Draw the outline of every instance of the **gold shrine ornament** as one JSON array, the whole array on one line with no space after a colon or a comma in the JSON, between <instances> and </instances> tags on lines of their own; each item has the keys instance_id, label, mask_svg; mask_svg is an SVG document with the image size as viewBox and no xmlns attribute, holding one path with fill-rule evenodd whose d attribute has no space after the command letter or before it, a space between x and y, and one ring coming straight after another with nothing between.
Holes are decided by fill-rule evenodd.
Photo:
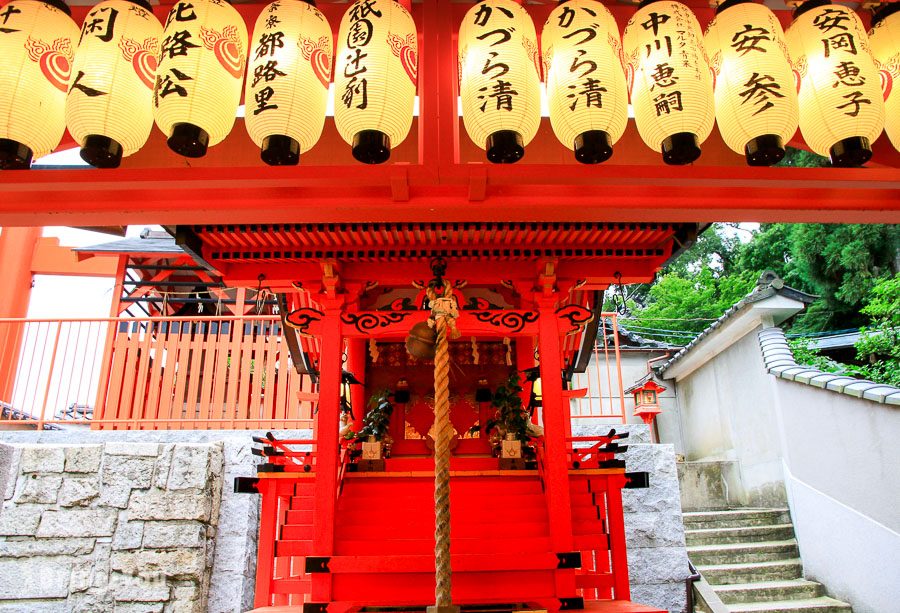
<instances>
[{"instance_id":1,"label":"gold shrine ornament","mask_svg":"<svg viewBox=\"0 0 900 613\"><path fill-rule=\"evenodd\" d=\"M885 115L880 76L874 62L866 33L857 15L847 7L832 4L828 0L810 0L799 6L794 13L794 21L787 31L787 40L794 67L800 75L799 103L800 107L799 127L806 143L817 154L830 157L835 166L860 166L872 157L871 145L883 131Z\"/></svg>"},{"instance_id":2,"label":"gold shrine ornament","mask_svg":"<svg viewBox=\"0 0 900 613\"><path fill-rule=\"evenodd\" d=\"M333 62L333 41L330 27L326 18L314 5L300 0L280 0L265 7L258 16L250 41L250 57L245 87L245 126L250 137L261 150L261 160L270 165L294 165L299 163L301 155L312 148L321 136L325 120ZM274 78L267 80L267 74L273 74Z\"/></svg>"},{"instance_id":3,"label":"gold shrine ornament","mask_svg":"<svg viewBox=\"0 0 900 613\"><path fill-rule=\"evenodd\" d=\"M894 147L900 152L900 3L892 3L884 6L872 16L872 29L869 33L869 38L876 65L879 69L884 93L885 117L885 131Z\"/></svg>"},{"instance_id":4,"label":"gold shrine ornament","mask_svg":"<svg viewBox=\"0 0 900 613\"><path fill-rule=\"evenodd\" d=\"M622 50L618 26L610 11L597 0L571 0L557 6L550 14L542 30L541 39L551 126L558 140L566 147L574 150L575 159L583 163L599 163L611 158L614 145L624 133L628 118L628 97L622 59Z\"/></svg>"},{"instance_id":5,"label":"gold shrine ornament","mask_svg":"<svg viewBox=\"0 0 900 613\"><path fill-rule=\"evenodd\" d=\"M106 0L93 7L86 15L80 42L75 54L70 87L66 98L65 113L66 124L72 137L81 147L80 156L88 163L99 168L117 168L122 159L138 151L146 142L153 127L152 98L163 28L152 12L150 4L144 0Z\"/></svg>"},{"instance_id":6,"label":"gold shrine ornament","mask_svg":"<svg viewBox=\"0 0 900 613\"><path fill-rule=\"evenodd\" d=\"M390 157L391 149L400 145L406 138L411 128L416 94L418 62L418 43L416 26L410 13L396 0L356 0L345 12L340 25L335 62L334 118L336 127L343 140L351 145L353 157L362 163L375 164L386 162Z\"/></svg>"},{"instance_id":7,"label":"gold shrine ornament","mask_svg":"<svg viewBox=\"0 0 900 613\"><path fill-rule=\"evenodd\" d=\"M784 158L786 144L796 133L799 120L799 110L796 83L781 24L769 8L750 0L729 0L720 4L706 32L704 42L715 77L715 114L722 138L730 149L744 156L750 166L770 166Z\"/></svg>"},{"instance_id":8,"label":"gold shrine ornament","mask_svg":"<svg viewBox=\"0 0 900 613\"><path fill-rule=\"evenodd\" d=\"M486 151L487 159L494 163L514 163L523 157L525 149L537 133L541 120L540 99L540 58L534 25L528 12L518 3L511 0L485 0L469 8L459 29L458 58L460 77L460 93L464 126L472 141Z\"/></svg>"},{"instance_id":9,"label":"gold shrine ornament","mask_svg":"<svg viewBox=\"0 0 900 613\"><path fill-rule=\"evenodd\" d=\"M3 7L1 24L4 30L0 35L0 153L0 169L29 169L33 159L46 155L59 145L65 131L64 106L79 29L71 18L69 8L60 0L14 0Z\"/></svg>"},{"instance_id":10,"label":"gold shrine ornament","mask_svg":"<svg viewBox=\"0 0 900 613\"><path fill-rule=\"evenodd\" d=\"M644 0L639 9L627 23L623 38L626 67L626 77L630 84L632 104L637 128L641 137L650 148L661 151L664 163L674 165L690 164L701 155L700 146L711 133L715 121L713 80L703 45L700 27L692 11L684 4L667 0Z\"/></svg>"},{"instance_id":11,"label":"gold shrine ornament","mask_svg":"<svg viewBox=\"0 0 900 613\"><path fill-rule=\"evenodd\" d=\"M247 31L242 16L224 0L193 0L175 3L167 17L153 97L153 112L156 125L166 135L168 146L177 153L186 157L203 157L208 148L221 142L232 130L240 99L247 54Z\"/></svg>"}]
</instances>

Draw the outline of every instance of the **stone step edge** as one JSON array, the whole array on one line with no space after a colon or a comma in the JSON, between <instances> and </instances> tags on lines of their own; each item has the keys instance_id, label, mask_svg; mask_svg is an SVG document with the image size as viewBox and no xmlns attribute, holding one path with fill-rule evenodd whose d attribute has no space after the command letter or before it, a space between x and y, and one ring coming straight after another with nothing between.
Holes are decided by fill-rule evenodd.
<instances>
[{"instance_id":1,"label":"stone step edge","mask_svg":"<svg viewBox=\"0 0 900 613\"><path fill-rule=\"evenodd\" d=\"M726 532L739 531L743 531L752 533L770 530L789 529L793 530L793 523L775 524L759 526L728 527L720 528L684 529L685 536L690 535L713 535Z\"/></svg>"},{"instance_id":2,"label":"stone step edge","mask_svg":"<svg viewBox=\"0 0 900 613\"><path fill-rule=\"evenodd\" d=\"M759 562L738 563L730 564L716 565L696 566L697 570L702 573L707 572L714 572L736 570L748 570L755 569L762 570L768 568L773 568L785 565L802 565L801 558L788 558L783 560Z\"/></svg>"},{"instance_id":3,"label":"stone step edge","mask_svg":"<svg viewBox=\"0 0 900 613\"><path fill-rule=\"evenodd\" d=\"M753 515L773 513L785 513L789 512L789 508L748 508L744 509L711 510L707 511L692 511L682 513L682 517L692 519L706 515L720 517L724 516L729 517L739 516L744 514Z\"/></svg>"},{"instance_id":4,"label":"stone step edge","mask_svg":"<svg viewBox=\"0 0 900 613\"><path fill-rule=\"evenodd\" d=\"M715 592L723 592L747 590L775 588L775 589L795 587L822 586L819 582L802 579L793 579L789 580L767 581L746 583L713 585Z\"/></svg>"},{"instance_id":5,"label":"stone step edge","mask_svg":"<svg viewBox=\"0 0 900 613\"><path fill-rule=\"evenodd\" d=\"M833 607L846 608L849 612L852 607L848 603L825 596L810 599L806 598L802 599L775 601L765 601L754 603L734 603L727 605L729 609L732 613L741 613L764 612L772 610L787 609L791 609L800 611L810 609L814 610L818 608Z\"/></svg>"},{"instance_id":6,"label":"stone step edge","mask_svg":"<svg viewBox=\"0 0 900 613\"><path fill-rule=\"evenodd\" d=\"M689 555L694 552L699 553L725 553L727 552L740 553L750 552L758 550L765 550L769 548L782 547L796 547L798 544L795 538L786 540L765 541L745 543L728 543L704 545L691 545L686 548Z\"/></svg>"}]
</instances>

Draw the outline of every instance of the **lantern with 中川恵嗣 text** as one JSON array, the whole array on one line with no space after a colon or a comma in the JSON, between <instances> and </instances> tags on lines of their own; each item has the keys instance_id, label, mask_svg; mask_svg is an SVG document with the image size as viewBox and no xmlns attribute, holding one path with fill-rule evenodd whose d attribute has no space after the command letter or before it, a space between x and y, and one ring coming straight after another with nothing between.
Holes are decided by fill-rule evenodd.
<instances>
[{"instance_id":1,"label":"lantern with \u4e2d\u5ddd\u6075\u55e3 text","mask_svg":"<svg viewBox=\"0 0 900 613\"><path fill-rule=\"evenodd\" d=\"M244 95L246 103L245 124L250 137L261 150L261 159L269 165L293 165L299 163L301 154L311 149L319 139L324 125L328 98L328 87L331 79L333 42L329 25L325 17L313 4L300 0L279 0L264 8L257 19L250 42L250 57Z\"/></svg>"},{"instance_id":2,"label":"lantern with \u4e2d\u5ddd\u6075\u55e3 text","mask_svg":"<svg viewBox=\"0 0 900 613\"><path fill-rule=\"evenodd\" d=\"M875 67L867 36L860 19L847 7L831 4L830 0L808 0L795 10L793 22L786 34L793 64L800 76L799 104L800 108L800 130L807 145L817 154L830 157L835 166L860 166L872 157L871 145L882 132L885 117L880 75Z\"/></svg>"},{"instance_id":3,"label":"lantern with \u4e2d\u5ddd\u6075\u55e3 text","mask_svg":"<svg viewBox=\"0 0 900 613\"><path fill-rule=\"evenodd\" d=\"M511 0L485 0L471 8L464 17L459 32L459 46L460 93L464 126L472 141L486 151L487 159L494 163L514 163L523 157L525 148L537 133L540 123L540 59L534 25L528 12L519 4Z\"/></svg>"},{"instance_id":4,"label":"lantern with \u4e2d\u5ddd\u6075\u55e3 text","mask_svg":"<svg viewBox=\"0 0 900 613\"><path fill-rule=\"evenodd\" d=\"M167 17L153 97L153 111L156 124L167 137L169 148L185 157L203 157L208 148L221 142L232 130L241 93L241 87L246 62L247 32L243 19L237 11L224 0L190 0L176 3ZM266 77L274 78L274 71Z\"/></svg>"},{"instance_id":5,"label":"lantern with \u4e2d\u5ddd\u6075\u55e3 text","mask_svg":"<svg viewBox=\"0 0 900 613\"><path fill-rule=\"evenodd\" d=\"M675 165L690 164L700 156L700 146L710 134L714 124L714 98L712 77L702 42L702 35L696 18L688 7L680 3L667 0L644 0L625 28L623 42L626 64L626 75L631 83L631 99L636 123L640 136L648 146L655 150L660 150L665 163Z\"/></svg>"},{"instance_id":6,"label":"lantern with \u4e2d\u5ddd\u6075\u55e3 text","mask_svg":"<svg viewBox=\"0 0 900 613\"><path fill-rule=\"evenodd\" d=\"M715 113L721 136L730 149L744 155L750 166L769 166L784 158L785 147L797 130L799 118L796 85L782 27L771 10L750 0L727 0L719 5L714 19L709 24L704 41L715 76Z\"/></svg>"},{"instance_id":7,"label":"lantern with \u4e2d\u5ddd\u6075\u55e3 text","mask_svg":"<svg viewBox=\"0 0 900 613\"><path fill-rule=\"evenodd\" d=\"M404 141L411 127L416 93L418 58L418 44L416 26L410 13L395 0L356 0L346 11L341 21L335 64L334 116L336 128L344 141L351 145L354 158L363 163L376 164L388 161L392 149Z\"/></svg>"},{"instance_id":8,"label":"lantern with \u4e2d\u5ddd\u6075\u55e3 text","mask_svg":"<svg viewBox=\"0 0 900 613\"><path fill-rule=\"evenodd\" d=\"M574 149L575 158L582 163L601 163L613 154L613 146L624 133L628 118L626 81L621 61L621 45L617 23L607 8L595 0L571 0L557 6L551 13L544 26L541 37L551 125L558 139L564 146Z\"/></svg>"},{"instance_id":9,"label":"lantern with \u4e2d\u5ddd\u6075\u55e3 text","mask_svg":"<svg viewBox=\"0 0 900 613\"><path fill-rule=\"evenodd\" d=\"M72 71L73 76L66 99L65 112L66 123L72 137L81 147L80 156L91 165L102 168L117 168L123 157L133 154L145 144L153 127L152 98L158 56L163 29L146 0L105 0L91 9L86 16Z\"/></svg>"},{"instance_id":10,"label":"lantern with \u4e2d\u5ddd\u6075\u55e3 text","mask_svg":"<svg viewBox=\"0 0 900 613\"><path fill-rule=\"evenodd\" d=\"M882 87L884 91L885 117L885 131L894 147L900 152L900 93L896 86L900 85L900 3L885 4L874 13L872 20L872 29L869 35L870 42L875 61L881 73Z\"/></svg>"},{"instance_id":11,"label":"lantern with \u4e2d\u5ddd\u6075\u55e3 text","mask_svg":"<svg viewBox=\"0 0 900 613\"><path fill-rule=\"evenodd\" d=\"M65 131L64 106L79 29L71 18L69 8L60 0L14 0L0 9L0 122L0 169L29 169L33 159L50 153L60 142Z\"/></svg>"}]
</instances>

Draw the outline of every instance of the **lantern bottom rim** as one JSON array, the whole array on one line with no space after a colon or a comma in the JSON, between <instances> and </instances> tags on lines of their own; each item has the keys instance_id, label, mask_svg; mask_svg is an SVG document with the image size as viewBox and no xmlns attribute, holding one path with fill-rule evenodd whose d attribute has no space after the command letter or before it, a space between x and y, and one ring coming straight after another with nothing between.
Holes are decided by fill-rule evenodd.
<instances>
[{"instance_id":1,"label":"lantern bottom rim","mask_svg":"<svg viewBox=\"0 0 900 613\"><path fill-rule=\"evenodd\" d=\"M590 130L577 135L574 142L574 151L576 160L585 164L596 164L601 163L609 159L613 153L613 149L610 136L606 131L598 130Z\"/></svg>"},{"instance_id":2,"label":"lantern bottom rim","mask_svg":"<svg viewBox=\"0 0 900 613\"><path fill-rule=\"evenodd\" d=\"M267 165L274 166L297 165L300 161L300 145L298 141L286 135L271 135L263 139L261 149L260 157Z\"/></svg>"},{"instance_id":3,"label":"lantern bottom rim","mask_svg":"<svg viewBox=\"0 0 900 613\"><path fill-rule=\"evenodd\" d=\"M5 170L21 170L30 168L33 158L33 152L27 145L11 139L0 138L0 169Z\"/></svg>"},{"instance_id":4,"label":"lantern bottom rim","mask_svg":"<svg viewBox=\"0 0 900 613\"><path fill-rule=\"evenodd\" d=\"M86 162L92 166L99 168L119 168L123 155L123 147L115 140L105 136L92 134L87 136L84 140L80 153L80 157Z\"/></svg>"},{"instance_id":5,"label":"lantern bottom rim","mask_svg":"<svg viewBox=\"0 0 900 613\"><path fill-rule=\"evenodd\" d=\"M378 130L362 130L354 135L352 145L352 155L357 161L368 164L380 164L389 160L391 152L391 146L390 137L385 133Z\"/></svg>"},{"instance_id":6,"label":"lantern bottom rim","mask_svg":"<svg viewBox=\"0 0 900 613\"><path fill-rule=\"evenodd\" d=\"M771 134L764 134L748 141L744 148L746 161L749 166L770 166L775 164L782 160L785 154L785 149L783 144L783 140L779 135Z\"/></svg>"},{"instance_id":7,"label":"lantern bottom rim","mask_svg":"<svg viewBox=\"0 0 900 613\"><path fill-rule=\"evenodd\" d=\"M687 165L697 160L701 154L698 138L695 134L688 132L680 132L672 135L663 140L661 147L662 156L665 163L669 165Z\"/></svg>"},{"instance_id":8,"label":"lantern bottom rim","mask_svg":"<svg viewBox=\"0 0 900 613\"><path fill-rule=\"evenodd\" d=\"M517 132L510 130L500 130L490 134L487 138L485 147L487 159L492 163L501 164L509 164L517 162L524 156L525 151L522 136Z\"/></svg>"},{"instance_id":9,"label":"lantern bottom rim","mask_svg":"<svg viewBox=\"0 0 900 613\"><path fill-rule=\"evenodd\" d=\"M170 149L177 153L186 157L195 158L203 157L207 153L209 142L209 134L200 127L190 123L176 123L173 127L171 136L168 138L167 143Z\"/></svg>"},{"instance_id":10,"label":"lantern bottom rim","mask_svg":"<svg viewBox=\"0 0 900 613\"><path fill-rule=\"evenodd\" d=\"M873 154L869 138L858 136L841 140L834 144L830 149L830 157L833 165L837 167L856 167L861 166L870 160Z\"/></svg>"}]
</instances>

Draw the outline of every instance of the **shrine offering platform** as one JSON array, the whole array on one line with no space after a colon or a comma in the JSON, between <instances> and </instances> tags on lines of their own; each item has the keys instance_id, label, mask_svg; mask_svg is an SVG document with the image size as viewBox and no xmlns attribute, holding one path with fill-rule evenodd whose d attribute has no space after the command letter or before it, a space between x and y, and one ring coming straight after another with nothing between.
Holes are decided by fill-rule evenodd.
<instances>
[{"instance_id":1,"label":"shrine offering platform","mask_svg":"<svg viewBox=\"0 0 900 613\"><path fill-rule=\"evenodd\" d=\"M583 610L587 613L666 613L665 610L628 601L618 600L609 600L607 601L600 601L586 602ZM302 610L302 606L273 606L254 609L247 613L296 613ZM424 608L420 611L409 609L403 609L404 613L424 613ZM498 609L490 609L494 613L507 613L512 610ZM469 613L479 610L470 608L462 608L462 613ZM358 609L352 613L365 610L366 609ZM532 610L528 610L532 613L537 613Z\"/></svg>"}]
</instances>

